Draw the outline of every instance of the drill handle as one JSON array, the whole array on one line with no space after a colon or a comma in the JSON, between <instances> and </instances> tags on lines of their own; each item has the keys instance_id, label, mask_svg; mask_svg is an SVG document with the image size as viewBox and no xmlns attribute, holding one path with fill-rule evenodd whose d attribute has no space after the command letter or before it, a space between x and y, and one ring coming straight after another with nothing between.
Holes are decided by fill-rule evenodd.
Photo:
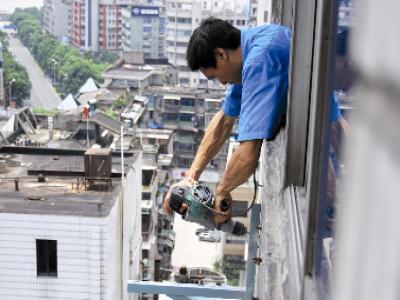
<instances>
[{"instance_id":1,"label":"drill handle","mask_svg":"<svg viewBox=\"0 0 400 300\"><path fill-rule=\"evenodd\" d=\"M180 194L172 192L170 197L170 201L169 204L172 210L179 214L183 215L186 212L181 213L180 210L182 206L185 201L185 198Z\"/></svg>"}]
</instances>

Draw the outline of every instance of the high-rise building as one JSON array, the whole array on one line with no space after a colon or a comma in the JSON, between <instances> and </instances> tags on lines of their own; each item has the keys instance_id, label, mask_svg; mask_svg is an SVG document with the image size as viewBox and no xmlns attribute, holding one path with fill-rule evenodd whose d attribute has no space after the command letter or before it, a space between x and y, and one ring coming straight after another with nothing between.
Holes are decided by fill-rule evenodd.
<instances>
[{"instance_id":1,"label":"high-rise building","mask_svg":"<svg viewBox=\"0 0 400 300\"><path fill-rule=\"evenodd\" d=\"M165 50L165 26L166 22L165 15L165 2L156 0L158 1L137 1L136 5L122 7L122 50L127 51L143 52L146 59L163 59L166 57Z\"/></svg>"},{"instance_id":2,"label":"high-rise building","mask_svg":"<svg viewBox=\"0 0 400 300\"><path fill-rule=\"evenodd\" d=\"M122 35L121 10L123 6L132 4L133 0L119 0L115 1L111 0L72 0L72 19L70 29L72 44L87 51L97 52L102 49L115 50L121 49L122 43L121 39Z\"/></svg>"},{"instance_id":3,"label":"high-rise building","mask_svg":"<svg viewBox=\"0 0 400 300\"><path fill-rule=\"evenodd\" d=\"M43 5L43 26L45 30L56 37L60 39L66 39L69 34L69 27L71 12L71 2L64 0L44 0Z\"/></svg>"},{"instance_id":4,"label":"high-rise building","mask_svg":"<svg viewBox=\"0 0 400 300\"><path fill-rule=\"evenodd\" d=\"M165 51L165 0L63 0L71 3L70 39L73 45L87 51L97 52L104 49L143 52L146 58L157 59L165 59Z\"/></svg>"},{"instance_id":5,"label":"high-rise building","mask_svg":"<svg viewBox=\"0 0 400 300\"><path fill-rule=\"evenodd\" d=\"M216 84L211 83L201 74L192 72L187 68L186 55L186 51L190 37L194 29L200 25L201 21L211 16L226 20L233 25L239 28L246 27L248 22L248 10L246 5L242 5L235 1L230 2L224 1L175 0L167 0L166 5L167 22L166 33L166 49L169 62L179 68L178 79L179 86L194 87L201 87L206 88Z\"/></svg>"}]
</instances>

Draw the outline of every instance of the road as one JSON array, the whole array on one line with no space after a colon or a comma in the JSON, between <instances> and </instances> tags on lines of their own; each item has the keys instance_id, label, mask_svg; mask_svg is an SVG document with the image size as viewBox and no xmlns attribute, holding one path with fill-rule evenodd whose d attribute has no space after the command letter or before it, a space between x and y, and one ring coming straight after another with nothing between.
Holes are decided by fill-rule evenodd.
<instances>
[{"instance_id":1,"label":"road","mask_svg":"<svg viewBox=\"0 0 400 300\"><path fill-rule=\"evenodd\" d=\"M221 257L222 249L222 243L200 242L195 232L196 229L202 227L194 223L182 220L181 216L175 213L174 228L175 233L176 231L175 246L172 255L172 265L175 269L179 269L180 266L184 265L188 267L208 267L213 268L215 262Z\"/></svg>"},{"instance_id":2,"label":"road","mask_svg":"<svg viewBox=\"0 0 400 300\"><path fill-rule=\"evenodd\" d=\"M33 107L42 107L48 109L52 109L58 106L58 104L62 101L54 89L49 79L45 75L27 48L23 46L21 42L16 38L9 35L9 51L14 55L18 62L22 64L26 68L32 84L31 97L31 101L30 105Z\"/></svg>"}]
</instances>

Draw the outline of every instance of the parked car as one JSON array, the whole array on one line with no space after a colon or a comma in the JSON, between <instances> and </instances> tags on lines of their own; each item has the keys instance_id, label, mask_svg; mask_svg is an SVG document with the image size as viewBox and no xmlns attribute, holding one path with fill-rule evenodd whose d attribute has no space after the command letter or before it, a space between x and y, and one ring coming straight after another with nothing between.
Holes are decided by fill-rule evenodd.
<instances>
[{"instance_id":1,"label":"parked car","mask_svg":"<svg viewBox=\"0 0 400 300\"><path fill-rule=\"evenodd\" d=\"M210 231L209 230L209 229L205 227L201 227L197 229L196 228L195 234L198 235L201 233L206 232Z\"/></svg>"},{"instance_id":2,"label":"parked car","mask_svg":"<svg viewBox=\"0 0 400 300\"><path fill-rule=\"evenodd\" d=\"M220 242L221 240L221 238L219 234L220 233L216 233L212 231L206 231L208 232L203 232L199 234L199 239L200 241L215 242Z\"/></svg>"}]
</instances>

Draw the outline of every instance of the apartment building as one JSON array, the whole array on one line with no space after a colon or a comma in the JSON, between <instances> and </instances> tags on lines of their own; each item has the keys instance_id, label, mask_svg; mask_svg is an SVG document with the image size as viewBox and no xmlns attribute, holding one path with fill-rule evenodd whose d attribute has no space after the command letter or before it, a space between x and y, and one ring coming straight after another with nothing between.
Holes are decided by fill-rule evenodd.
<instances>
[{"instance_id":1,"label":"apartment building","mask_svg":"<svg viewBox=\"0 0 400 300\"><path fill-rule=\"evenodd\" d=\"M204 131L214 114L220 110L222 101L226 93L221 90L209 90L193 89L178 87L150 87L143 93L149 98L151 98L152 110L150 121L164 128L174 130L175 135L174 140L174 167L185 169L189 168L193 160L204 133ZM228 144L223 147L220 153L210 164L211 169L223 171L225 169L226 159L228 148Z\"/></svg>"},{"instance_id":2,"label":"apartment building","mask_svg":"<svg viewBox=\"0 0 400 300\"><path fill-rule=\"evenodd\" d=\"M0 299L40 299L44 297L51 299L80 299L85 298L112 299L128 299L126 288L128 279L140 279L141 239L141 184L141 153L137 151L125 152L123 164L119 153L113 153L108 149L72 149L72 141L69 148L46 148L24 147L32 143L25 139L21 146L3 146L0 153L1 158L1 184L0 201L1 205L0 222L1 258L0 265L2 279L0 283ZM14 144L20 141L18 132L15 132ZM31 135L42 136L43 132L39 130ZM57 140L61 136L54 132L53 139ZM56 128L62 120L53 122ZM30 117L26 122L35 123ZM28 125L19 130L28 130Z\"/></svg>"},{"instance_id":3,"label":"apartment building","mask_svg":"<svg viewBox=\"0 0 400 300\"><path fill-rule=\"evenodd\" d=\"M70 29L71 41L73 45L86 51L90 51L97 52L103 49L113 50L117 50L121 49L122 43L122 35L121 28L122 19L121 10L124 5L132 4L132 0L121 0L117 1L105 0L72 0L72 13Z\"/></svg>"},{"instance_id":4,"label":"apartment building","mask_svg":"<svg viewBox=\"0 0 400 300\"><path fill-rule=\"evenodd\" d=\"M219 83L209 82L203 75L198 72L192 72L187 68L186 55L187 46L191 35L194 29L200 25L201 21L208 17L212 16L226 20L236 27L241 28L247 27L248 21L248 10L247 5L241 5L239 1L224 1L176 0L166 0L166 7L167 22L166 31L166 49L168 61L179 69L178 78L178 85L186 87L194 87L205 88L218 86Z\"/></svg>"},{"instance_id":5,"label":"apartment building","mask_svg":"<svg viewBox=\"0 0 400 300\"><path fill-rule=\"evenodd\" d=\"M171 217L163 213L162 204L168 186L170 186L170 179L169 170L171 166L173 151L173 130L157 129L138 128L136 134L136 145L141 148L143 153L142 176L142 235L143 239L142 254L143 259L142 280L168 280L171 272L171 255L174 245L175 238L172 230ZM169 163L166 163L166 156L170 156Z\"/></svg>"},{"instance_id":6,"label":"apartment building","mask_svg":"<svg viewBox=\"0 0 400 300\"><path fill-rule=\"evenodd\" d=\"M116 50L143 52L146 58L159 59L165 59L165 45L164 41L165 27L165 4L163 0L136 1L130 0L63 0L66 1L71 1L71 8L70 35L72 44L86 51L90 51L97 52L104 49L117 51Z\"/></svg>"},{"instance_id":7,"label":"apartment building","mask_svg":"<svg viewBox=\"0 0 400 300\"><path fill-rule=\"evenodd\" d=\"M143 52L146 59L166 59L165 48L165 27L166 23L165 10L165 1L136 1L134 5L122 7L122 50L126 51Z\"/></svg>"},{"instance_id":8,"label":"apartment building","mask_svg":"<svg viewBox=\"0 0 400 300\"><path fill-rule=\"evenodd\" d=\"M176 72L164 59L160 62L152 60L151 58L147 59L144 57L144 53L136 52L127 52L122 54L122 58L119 63L110 68L101 75L105 82L104 85L111 90L124 92L128 90L134 94L142 95L145 89L152 86L161 86L167 83L175 83Z\"/></svg>"},{"instance_id":9,"label":"apartment building","mask_svg":"<svg viewBox=\"0 0 400 300\"><path fill-rule=\"evenodd\" d=\"M44 0L43 5L43 26L46 31L61 40L68 41L69 37L69 28L71 20L72 12L72 2L69 0Z\"/></svg>"}]
</instances>

